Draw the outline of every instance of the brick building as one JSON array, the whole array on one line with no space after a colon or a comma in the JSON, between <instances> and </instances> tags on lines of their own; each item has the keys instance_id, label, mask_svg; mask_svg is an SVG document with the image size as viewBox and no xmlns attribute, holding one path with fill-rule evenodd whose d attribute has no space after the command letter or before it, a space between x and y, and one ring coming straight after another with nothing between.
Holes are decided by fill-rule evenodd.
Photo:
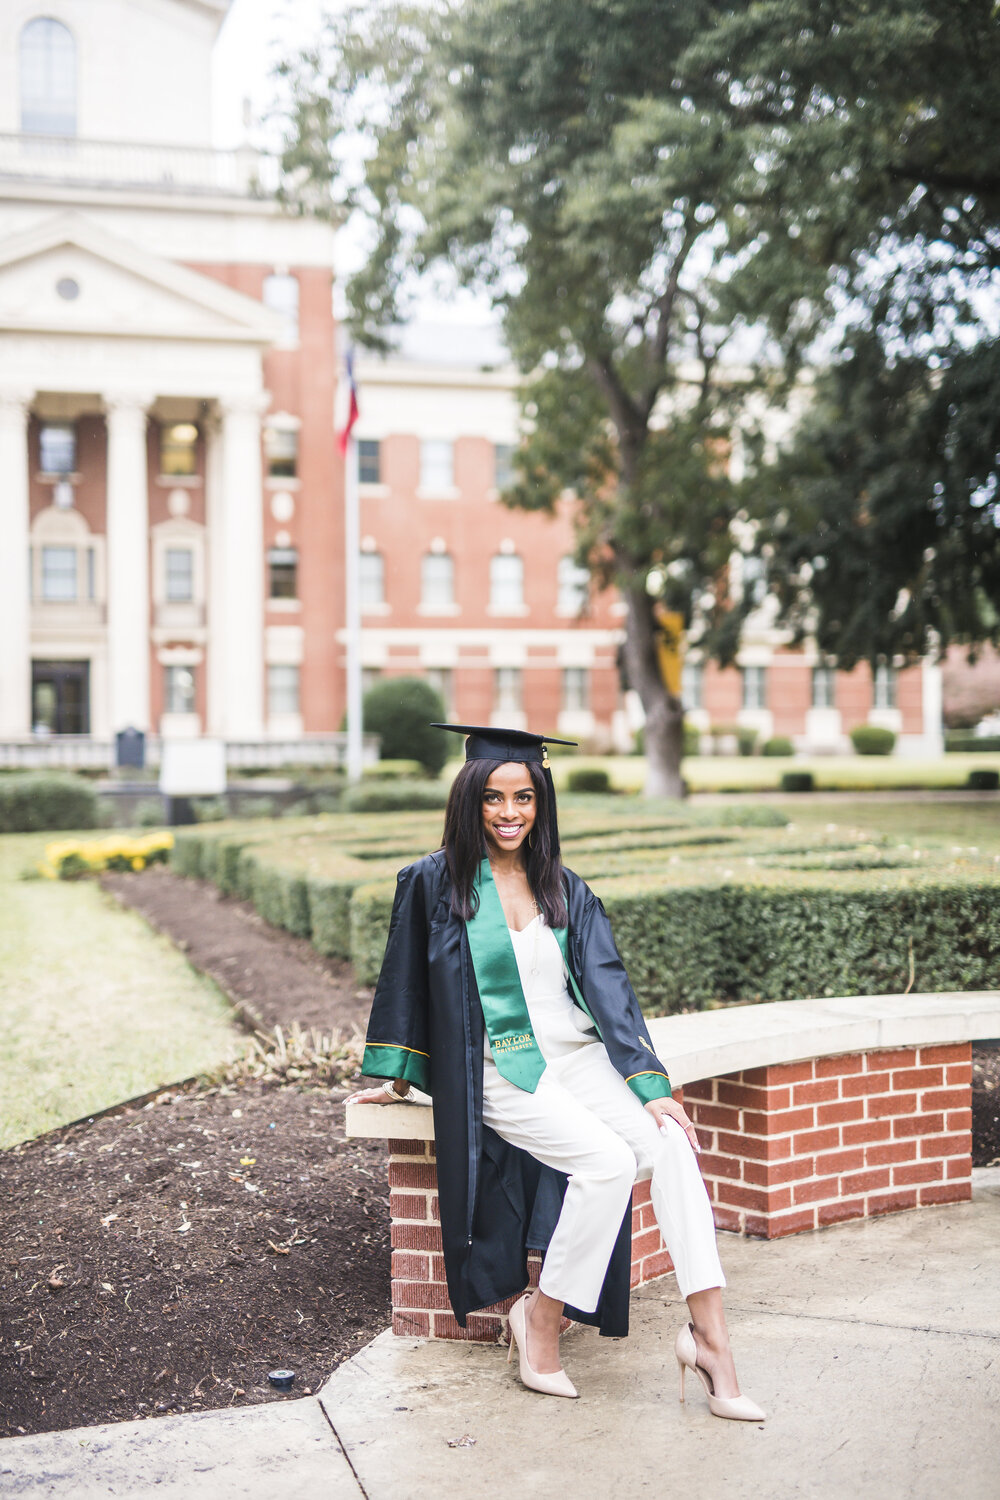
<instances>
[{"instance_id":1,"label":"brick building","mask_svg":"<svg viewBox=\"0 0 1000 1500\"><path fill-rule=\"evenodd\" d=\"M105 743L124 726L177 735L209 731L233 740L301 734L307 694L316 730L335 727L336 705L324 689L335 676L335 630L341 614L341 475L331 432L335 375L331 229L283 213L266 183L266 166L252 150L216 152L209 145L209 58L228 0L55 0L50 6L5 5L0 14L0 738L9 744L59 736Z\"/></svg>"}]
</instances>

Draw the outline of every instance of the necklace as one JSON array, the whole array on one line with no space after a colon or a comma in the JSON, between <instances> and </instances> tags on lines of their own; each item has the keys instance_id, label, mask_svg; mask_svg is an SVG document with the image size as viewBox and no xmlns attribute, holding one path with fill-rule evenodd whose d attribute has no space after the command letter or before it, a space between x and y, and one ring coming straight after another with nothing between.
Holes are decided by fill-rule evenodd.
<instances>
[{"instance_id":1,"label":"necklace","mask_svg":"<svg viewBox=\"0 0 1000 1500\"><path fill-rule=\"evenodd\" d=\"M532 897L533 906L536 914L533 920L534 932L530 973L535 977L539 971L539 956L540 930L542 925L540 909L536 900Z\"/></svg>"}]
</instances>

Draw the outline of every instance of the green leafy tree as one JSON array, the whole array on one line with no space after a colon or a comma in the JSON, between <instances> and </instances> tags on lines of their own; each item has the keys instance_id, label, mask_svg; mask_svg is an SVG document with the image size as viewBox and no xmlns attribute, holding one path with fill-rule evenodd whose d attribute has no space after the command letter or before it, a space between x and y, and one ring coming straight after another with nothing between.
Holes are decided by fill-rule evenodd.
<instances>
[{"instance_id":1,"label":"green leafy tree","mask_svg":"<svg viewBox=\"0 0 1000 1500\"><path fill-rule=\"evenodd\" d=\"M763 523L758 536L785 619L845 665L896 653L912 659L939 645L997 638L1000 620L1000 365L995 342L1000 319L1000 11L993 0L868 0L834 4L811 0L729 6L688 51L679 66L703 106L724 115L760 163L760 198L754 212L760 234L802 261L796 284L813 290L791 318L774 303L761 309L788 350L825 323L838 335L827 342L828 371L818 379L815 406L775 468L757 467L751 505Z\"/></svg>"},{"instance_id":2,"label":"green leafy tree","mask_svg":"<svg viewBox=\"0 0 1000 1500\"><path fill-rule=\"evenodd\" d=\"M381 758L392 760L401 759L419 761L430 775L438 776L452 749L452 737L446 731L430 727L445 720L445 709L439 694L423 678L387 677L375 683L364 696L362 711L364 732L379 734L381 741Z\"/></svg>"},{"instance_id":3,"label":"green leafy tree","mask_svg":"<svg viewBox=\"0 0 1000 1500\"><path fill-rule=\"evenodd\" d=\"M446 261L464 282L486 291L501 311L508 348L524 374L525 439L508 503L550 512L567 487L578 496L578 556L601 585L616 584L626 605L625 670L644 707L649 793L681 794L682 706L660 679L655 604L678 608L722 661L731 659L737 637L718 580L730 551L734 497L726 462L731 431L757 379L751 369L722 363L722 346L745 326L758 246L742 201L756 180L740 139L675 89L669 64L696 40L711 8L692 0L585 0L568 15L562 0L468 0L439 8L370 8L345 23L332 22L322 47L290 68L289 167L367 214L372 230L371 255L349 290L355 332L377 346L400 316L409 276ZM363 181L353 189L336 164L338 132L365 129L372 145Z\"/></svg>"}]
</instances>

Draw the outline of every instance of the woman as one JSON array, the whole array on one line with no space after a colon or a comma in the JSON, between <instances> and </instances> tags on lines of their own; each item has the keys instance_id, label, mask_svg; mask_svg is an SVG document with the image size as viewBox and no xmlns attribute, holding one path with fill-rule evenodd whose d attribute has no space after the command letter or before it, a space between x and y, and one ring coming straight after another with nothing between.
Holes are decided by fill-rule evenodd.
<instances>
[{"instance_id":1,"label":"woman","mask_svg":"<svg viewBox=\"0 0 1000 1500\"><path fill-rule=\"evenodd\" d=\"M525 1293L510 1309L510 1325L524 1385L551 1395L578 1395L560 1364L558 1342L563 1316L598 1325L606 1336L627 1334L631 1247L631 1191L636 1178L650 1178L652 1205L691 1315L675 1340L683 1401L685 1367L697 1371L715 1415L759 1422L765 1413L739 1391L720 1295L726 1282L718 1257L711 1207L694 1155L700 1148L693 1125L672 1094L621 961L602 905L581 879L561 866L553 786L542 737L518 731L444 725L467 735L466 760L450 791L442 849L401 870L368 1032L363 1072L388 1081L354 1098L384 1104L411 1097L411 1084L432 1094L445 1267L452 1309L463 1328L467 1313L509 1297L526 1286L528 1247L545 1250L537 1291Z\"/></svg>"}]
</instances>

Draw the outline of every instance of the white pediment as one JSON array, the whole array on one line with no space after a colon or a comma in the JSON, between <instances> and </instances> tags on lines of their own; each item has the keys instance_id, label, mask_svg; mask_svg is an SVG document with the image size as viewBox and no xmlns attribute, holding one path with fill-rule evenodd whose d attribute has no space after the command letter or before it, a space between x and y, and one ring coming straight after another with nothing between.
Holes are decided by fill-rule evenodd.
<instances>
[{"instance_id":1,"label":"white pediment","mask_svg":"<svg viewBox=\"0 0 1000 1500\"><path fill-rule=\"evenodd\" d=\"M71 214L50 219L17 236L0 241L0 331L247 343L267 346L281 337L284 323L278 314L207 276L155 256L102 230L81 215ZM63 295L70 283L78 289L74 296Z\"/></svg>"}]
</instances>

